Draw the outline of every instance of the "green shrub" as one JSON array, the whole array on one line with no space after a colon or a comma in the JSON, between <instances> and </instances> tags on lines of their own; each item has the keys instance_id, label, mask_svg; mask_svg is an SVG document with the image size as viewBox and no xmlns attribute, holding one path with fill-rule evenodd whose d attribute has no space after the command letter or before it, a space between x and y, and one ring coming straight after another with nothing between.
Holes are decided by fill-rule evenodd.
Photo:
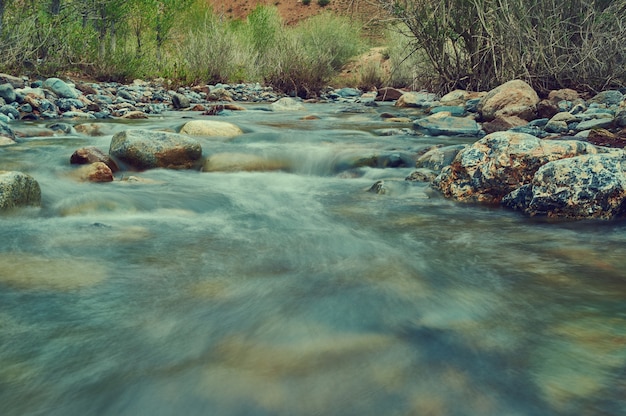
<instances>
[{"instance_id":1,"label":"green shrub","mask_svg":"<svg viewBox=\"0 0 626 416\"><path fill-rule=\"evenodd\" d=\"M324 7L330 4L330 0L318 0L318 5L322 7Z\"/></svg>"},{"instance_id":2,"label":"green shrub","mask_svg":"<svg viewBox=\"0 0 626 416\"><path fill-rule=\"evenodd\" d=\"M323 13L302 22L294 28L284 32L284 36L279 41L280 47L275 48L274 53L270 61L273 64L268 66L265 78L266 82L283 91L304 97L317 94L329 81L349 60L363 49L363 44L360 38L360 27L346 17L341 17L328 13Z\"/></svg>"},{"instance_id":3,"label":"green shrub","mask_svg":"<svg viewBox=\"0 0 626 416\"><path fill-rule=\"evenodd\" d=\"M310 5L311 1L312 0L302 0L302 4L306 6Z\"/></svg>"}]
</instances>

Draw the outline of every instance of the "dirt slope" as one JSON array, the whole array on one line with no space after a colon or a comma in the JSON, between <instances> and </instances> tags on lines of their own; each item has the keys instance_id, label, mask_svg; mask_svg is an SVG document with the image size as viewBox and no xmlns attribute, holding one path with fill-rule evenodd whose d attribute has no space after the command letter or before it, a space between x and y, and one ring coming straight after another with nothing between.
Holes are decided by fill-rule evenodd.
<instances>
[{"instance_id":1,"label":"dirt slope","mask_svg":"<svg viewBox=\"0 0 626 416\"><path fill-rule=\"evenodd\" d=\"M330 10L337 13L346 14L363 20L367 22L372 19L376 19L379 14L378 8L374 4L373 0L331 0L329 5L325 7L318 6L318 0L311 0L309 5L304 5L301 0L206 0L212 5L215 12L230 18L243 18L259 4L268 5L275 5L278 9L285 22L290 25L325 10Z\"/></svg>"}]
</instances>

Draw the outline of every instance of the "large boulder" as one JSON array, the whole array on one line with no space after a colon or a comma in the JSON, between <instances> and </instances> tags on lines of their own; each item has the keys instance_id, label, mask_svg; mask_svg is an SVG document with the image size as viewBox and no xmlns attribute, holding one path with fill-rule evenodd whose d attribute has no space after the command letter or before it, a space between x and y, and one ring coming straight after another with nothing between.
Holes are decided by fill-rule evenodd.
<instances>
[{"instance_id":1,"label":"large boulder","mask_svg":"<svg viewBox=\"0 0 626 416\"><path fill-rule=\"evenodd\" d=\"M542 216L577 219L595 218L600 219L610 219L623 215L626 211L626 165L623 153L617 154L611 154L586 155L554 161L546 164L539 169L534 176L532 182L514 191L505 197L502 202L505 206L521 210L531 216L543 215Z\"/></svg>"},{"instance_id":2,"label":"large boulder","mask_svg":"<svg viewBox=\"0 0 626 416\"><path fill-rule=\"evenodd\" d=\"M442 192L445 196L465 201L492 203L499 203L502 198L512 191L530 182L538 169L545 164L551 161L586 154L597 154L597 149L589 143L574 140L562 141L543 140L529 134L510 132L497 132L488 135L466 148L460 151L450 166L445 167L433 183L434 187Z\"/></svg>"},{"instance_id":3,"label":"large boulder","mask_svg":"<svg viewBox=\"0 0 626 416\"><path fill-rule=\"evenodd\" d=\"M243 131L237 126L231 123L213 120L193 120L188 122L181 128L180 133L192 136L217 137L234 137L243 134Z\"/></svg>"},{"instance_id":4,"label":"large boulder","mask_svg":"<svg viewBox=\"0 0 626 416\"><path fill-rule=\"evenodd\" d=\"M116 133L112 138L109 151L110 155L131 166L138 169L162 168L179 169L187 169L193 167L201 157L202 153L201 145L197 140L180 134L150 130L139 129L135 130L127 130Z\"/></svg>"},{"instance_id":5,"label":"large boulder","mask_svg":"<svg viewBox=\"0 0 626 416\"><path fill-rule=\"evenodd\" d=\"M503 84L488 92L481 100L478 106L478 110L484 120L489 121L497 117L512 116L516 116L528 121L534 119L536 115L537 104L541 101L532 87L525 82L520 80L513 80Z\"/></svg>"},{"instance_id":6,"label":"large boulder","mask_svg":"<svg viewBox=\"0 0 626 416\"><path fill-rule=\"evenodd\" d=\"M39 184L35 179L28 175L20 172L12 171L0 171L0 210L10 209L15 207L33 205L38 207L41 203L41 192Z\"/></svg>"}]
</instances>

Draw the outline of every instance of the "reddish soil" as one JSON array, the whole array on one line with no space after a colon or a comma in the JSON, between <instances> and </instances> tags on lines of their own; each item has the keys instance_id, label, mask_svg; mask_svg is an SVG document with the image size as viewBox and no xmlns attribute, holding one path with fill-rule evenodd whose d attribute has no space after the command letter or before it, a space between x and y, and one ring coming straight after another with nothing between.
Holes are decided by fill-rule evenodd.
<instances>
[{"instance_id":1,"label":"reddish soil","mask_svg":"<svg viewBox=\"0 0 626 416\"><path fill-rule=\"evenodd\" d=\"M324 7L318 6L318 0L311 0L309 5L304 5L301 0L206 0L213 6L213 10L217 13L230 18L244 18L258 5L275 5L286 23L291 25L301 20L326 10L341 14L346 14L362 20L366 23L375 18L379 15L377 7L373 5L371 0L330 0L330 3Z\"/></svg>"}]
</instances>

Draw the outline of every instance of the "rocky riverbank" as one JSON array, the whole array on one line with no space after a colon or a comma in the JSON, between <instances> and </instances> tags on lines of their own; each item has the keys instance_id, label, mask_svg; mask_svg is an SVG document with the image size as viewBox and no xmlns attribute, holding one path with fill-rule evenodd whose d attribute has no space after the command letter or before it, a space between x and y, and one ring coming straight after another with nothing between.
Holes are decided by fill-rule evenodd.
<instances>
[{"instance_id":1,"label":"rocky riverbank","mask_svg":"<svg viewBox=\"0 0 626 416\"><path fill-rule=\"evenodd\" d=\"M317 101L346 103L346 111L366 113L380 101L395 102L390 111L375 116L399 127L377 132L382 135L399 134L410 136L463 136L477 139L472 145L436 146L424 154L413 154L417 170L406 180L432 181L432 186L445 196L457 200L501 205L530 215L575 219L595 218L610 219L622 217L626 210L626 168L623 164L626 141L626 103L622 91L606 91L585 99L573 90L553 91L543 99L526 83L516 79L487 92L454 91L441 97L431 93L396 90L387 88L374 92L363 92L352 88L326 89ZM136 81L131 84L70 82L55 78L33 81L0 73L0 145L10 145L22 139L19 129L13 129L16 121L47 120L46 128L49 132L97 134L99 120L114 118L143 119L172 110L201 112L204 116L243 110L242 103L266 103L268 111L300 111L304 108L299 100L286 97L260 84L208 85L171 89L162 81ZM73 163L86 164L80 175L91 181L112 181L118 169L182 168L215 169L219 162L201 160L202 148L194 136L234 136L242 133L238 126L212 120L204 120L184 126L179 132L158 133L146 130L118 133L113 137L109 151L93 148L78 149L71 159ZM21 175L2 175L12 191L3 194L0 206L38 205L31 180ZM229 160L230 166L257 165L261 168L282 169L280 164L251 159L248 154L246 160ZM377 184L372 191L385 193L384 184ZM15 193L22 183L27 196Z\"/></svg>"}]
</instances>

